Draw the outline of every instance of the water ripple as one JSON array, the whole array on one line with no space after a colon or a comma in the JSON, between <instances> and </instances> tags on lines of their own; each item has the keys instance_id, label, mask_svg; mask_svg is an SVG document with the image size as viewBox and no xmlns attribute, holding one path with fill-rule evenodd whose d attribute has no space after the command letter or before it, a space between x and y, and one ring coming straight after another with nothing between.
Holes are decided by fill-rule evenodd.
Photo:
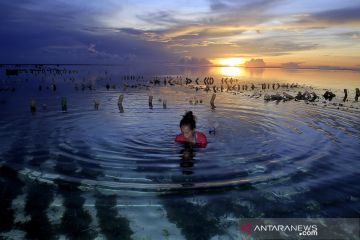
<instances>
[{"instance_id":1,"label":"water ripple","mask_svg":"<svg viewBox=\"0 0 360 240\"><path fill-rule=\"evenodd\" d=\"M360 144L359 113L293 102L284 104L264 103L261 99L251 100L237 95L223 94L217 98L217 108L213 111L206 104L190 105L181 91L171 96L164 96L171 100L167 109L162 108L161 102L154 102L154 108L150 110L147 104L147 93L139 91L125 96L124 112L119 112L116 103L119 92L115 93L98 92L96 97L103 101L99 112L84 105L91 102L89 98L80 100L66 112L51 110L15 118L11 115L1 121L1 140L10 139L2 148L2 163L17 169L26 179L54 183L59 179L76 184L83 190L96 191L103 190L160 193L185 189L213 189L250 185L260 188L264 185L270 185L276 182L294 179L294 185L300 184L296 179L302 175L306 180L300 181L303 188L320 182L324 184L342 176L338 169L346 169L346 174L356 173L359 164L356 160L359 156L357 150ZM185 110L193 110L198 118L198 129L207 133L209 144L206 149L185 147L174 142L174 138L178 131L178 121ZM17 149L20 138L25 147L20 152L21 160L12 160L8 157ZM216 125L216 135L211 135L206 132ZM207 94L201 97L207 99Z\"/></svg>"}]
</instances>

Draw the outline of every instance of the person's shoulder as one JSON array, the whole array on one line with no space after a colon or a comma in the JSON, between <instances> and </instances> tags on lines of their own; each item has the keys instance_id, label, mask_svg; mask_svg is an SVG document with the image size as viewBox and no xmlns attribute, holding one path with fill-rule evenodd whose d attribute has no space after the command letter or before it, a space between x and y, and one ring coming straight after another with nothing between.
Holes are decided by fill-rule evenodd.
<instances>
[{"instance_id":1,"label":"person's shoulder","mask_svg":"<svg viewBox=\"0 0 360 240\"><path fill-rule=\"evenodd\" d=\"M201 132L197 132L197 144L203 147L207 147L206 146L208 142L207 141L206 135L205 134Z\"/></svg>"},{"instance_id":2,"label":"person's shoulder","mask_svg":"<svg viewBox=\"0 0 360 240\"><path fill-rule=\"evenodd\" d=\"M197 134L198 134L197 137L204 138L206 139L206 135L203 133L198 131Z\"/></svg>"},{"instance_id":3,"label":"person's shoulder","mask_svg":"<svg viewBox=\"0 0 360 240\"><path fill-rule=\"evenodd\" d=\"M183 134L178 134L175 139L176 142L180 142L185 141L185 138Z\"/></svg>"}]
</instances>

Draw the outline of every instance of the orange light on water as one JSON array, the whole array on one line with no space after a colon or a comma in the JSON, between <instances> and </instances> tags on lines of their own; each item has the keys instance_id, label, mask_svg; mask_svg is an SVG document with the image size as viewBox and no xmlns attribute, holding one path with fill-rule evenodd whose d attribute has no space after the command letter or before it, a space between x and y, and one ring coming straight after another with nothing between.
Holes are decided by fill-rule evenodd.
<instances>
[{"instance_id":1,"label":"orange light on water","mask_svg":"<svg viewBox=\"0 0 360 240\"><path fill-rule=\"evenodd\" d=\"M221 71L219 71L221 75L228 77L238 77L242 75L243 74L243 70L241 68L237 67L220 67L219 70Z\"/></svg>"}]
</instances>

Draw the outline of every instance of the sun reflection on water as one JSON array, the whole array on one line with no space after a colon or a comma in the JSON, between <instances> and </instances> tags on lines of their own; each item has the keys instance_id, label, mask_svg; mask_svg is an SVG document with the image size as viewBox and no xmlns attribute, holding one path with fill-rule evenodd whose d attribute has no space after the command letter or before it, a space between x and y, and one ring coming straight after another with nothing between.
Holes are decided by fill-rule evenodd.
<instances>
[{"instance_id":1,"label":"sun reflection on water","mask_svg":"<svg viewBox=\"0 0 360 240\"><path fill-rule=\"evenodd\" d=\"M219 68L219 72L222 76L223 75L227 77L239 77L245 74L244 73L244 72L242 68L238 67L221 67Z\"/></svg>"}]
</instances>

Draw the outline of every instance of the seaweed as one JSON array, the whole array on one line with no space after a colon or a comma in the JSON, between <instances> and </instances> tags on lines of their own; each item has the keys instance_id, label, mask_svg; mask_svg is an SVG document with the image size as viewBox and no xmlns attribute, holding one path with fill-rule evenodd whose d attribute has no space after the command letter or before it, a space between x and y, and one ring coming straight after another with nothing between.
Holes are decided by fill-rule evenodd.
<instances>
[{"instance_id":1,"label":"seaweed","mask_svg":"<svg viewBox=\"0 0 360 240\"><path fill-rule=\"evenodd\" d=\"M18 179L17 172L9 167L5 166L1 166L0 169L0 227L0 232L10 231L14 222L14 211L11 207L12 201L22 192L22 188L24 184Z\"/></svg>"},{"instance_id":2,"label":"seaweed","mask_svg":"<svg viewBox=\"0 0 360 240\"><path fill-rule=\"evenodd\" d=\"M84 205L85 199L79 195L81 193L72 192L69 196L64 193L62 194L65 199L64 204L66 208L63 216L61 220L61 224L60 228L62 233L66 234L70 239L93 239L97 234L92 230L90 226L91 220L91 215L87 211L82 208L83 203Z\"/></svg>"},{"instance_id":3,"label":"seaweed","mask_svg":"<svg viewBox=\"0 0 360 240\"><path fill-rule=\"evenodd\" d=\"M53 199L53 193L51 188L45 185L32 185L29 190L26 201L25 208L25 212L31 216L31 220L25 224L26 235L27 239L53 239L54 233L51 224L46 214L46 211L50 204Z\"/></svg>"},{"instance_id":4,"label":"seaweed","mask_svg":"<svg viewBox=\"0 0 360 240\"><path fill-rule=\"evenodd\" d=\"M220 198L211 201L203 207L205 211L209 214L213 215L218 218L222 216L230 214L234 214L237 217L245 218L254 217L258 217L258 213L251 212L249 208L233 202L233 199L229 198Z\"/></svg>"},{"instance_id":5,"label":"seaweed","mask_svg":"<svg viewBox=\"0 0 360 240\"><path fill-rule=\"evenodd\" d=\"M208 209L193 204L185 201L179 201L173 202L169 200L164 200L164 206L167 212L167 216L170 222L174 223L180 228L182 233L186 238L188 240L207 240L216 235L224 234L224 230L220 227L218 218L214 216L210 216Z\"/></svg>"},{"instance_id":6,"label":"seaweed","mask_svg":"<svg viewBox=\"0 0 360 240\"><path fill-rule=\"evenodd\" d=\"M122 216L118 216L116 209L116 196L110 196L98 195L95 206L97 210L97 216L99 219L99 224L101 228L103 233L109 240L118 239L127 240L131 240L131 236L133 232L130 228L129 224L129 220Z\"/></svg>"},{"instance_id":7,"label":"seaweed","mask_svg":"<svg viewBox=\"0 0 360 240\"><path fill-rule=\"evenodd\" d=\"M96 232L92 229L90 225L92 221L91 216L87 211L83 209L83 205L86 200L81 196L81 192L78 188L80 184L76 182L69 181L61 179L55 179L54 182L61 191L60 192L64 199L64 203L65 211L61 220L59 228L60 232L66 235L71 239L92 239L96 237ZM73 159L60 155L57 162L55 169L70 176L74 176L77 168L76 163Z\"/></svg>"}]
</instances>

